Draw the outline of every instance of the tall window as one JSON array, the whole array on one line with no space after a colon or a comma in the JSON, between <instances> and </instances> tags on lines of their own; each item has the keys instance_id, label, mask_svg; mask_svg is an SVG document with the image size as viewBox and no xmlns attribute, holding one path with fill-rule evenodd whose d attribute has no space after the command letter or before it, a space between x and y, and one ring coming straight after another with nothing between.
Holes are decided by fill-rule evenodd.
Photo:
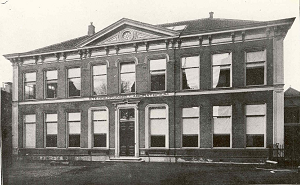
<instances>
[{"instance_id":1,"label":"tall window","mask_svg":"<svg viewBox=\"0 0 300 185\"><path fill-rule=\"evenodd\" d=\"M24 97L25 101L27 99L36 99L36 72L33 72L29 73L25 73L24 76Z\"/></svg>"},{"instance_id":2,"label":"tall window","mask_svg":"<svg viewBox=\"0 0 300 185\"><path fill-rule=\"evenodd\" d=\"M265 104L261 104L259 105L246 105L246 147L264 147L265 145L265 141L266 113L266 106Z\"/></svg>"},{"instance_id":3,"label":"tall window","mask_svg":"<svg viewBox=\"0 0 300 185\"><path fill-rule=\"evenodd\" d=\"M151 107L149 113L150 125L150 129L151 137L150 139L151 147L166 147L166 137L168 133L168 126L167 115L166 107Z\"/></svg>"},{"instance_id":4,"label":"tall window","mask_svg":"<svg viewBox=\"0 0 300 185\"><path fill-rule=\"evenodd\" d=\"M246 69L246 85L262 85L266 83L266 74L265 76L266 70L266 66L265 68L266 60L266 50L262 51L250 52L247 52Z\"/></svg>"},{"instance_id":5,"label":"tall window","mask_svg":"<svg viewBox=\"0 0 300 185\"><path fill-rule=\"evenodd\" d=\"M81 86L81 69L79 68L70 68L72 69L68 69L68 80L67 78L68 84L68 97L73 97L80 96Z\"/></svg>"},{"instance_id":6,"label":"tall window","mask_svg":"<svg viewBox=\"0 0 300 185\"><path fill-rule=\"evenodd\" d=\"M104 110L98 110L92 111L93 117L92 115L93 123L93 147L107 147L107 146L108 137L107 139L108 134L108 115L107 110L103 109Z\"/></svg>"},{"instance_id":7,"label":"tall window","mask_svg":"<svg viewBox=\"0 0 300 185\"><path fill-rule=\"evenodd\" d=\"M231 119L232 111L231 106L213 106L213 147L231 147Z\"/></svg>"},{"instance_id":8,"label":"tall window","mask_svg":"<svg viewBox=\"0 0 300 185\"><path fill-rule=\"evenodd\" d=\"M97 66L93 66L93 95L102 95L107 93L107 66L105 65L95 65Z\"/></svg>"},{"instance_id":9,"label":"tall window","mask_svg":"<svg viewBox=\"0 0 300 185\"><path fill-rule=\"evenodd\" d=\"M57 124L57 114L47 114L45 115L46 125L46 147L57 147L57 135L58 131Z\"/></svg>"},{"instance_id":10,"label":"tall window","mask_svg":"<svg viewBox=\"0 0 300 185\"><path fill-rule=\"evenodd\" d=\"M200 57L198 56L193 56L191 57L186 57L181 59L182 75L182 89L199 89L199 69Z\"/></svg>"},{"instance_id":11,"label":"tall window","mask_svg":"<svg viewBox=\"0 0 300 185\"><path fill-rule=\"evenodd\" d=\"M150 60L150 66L151 84L151 91L160 91L165 90L166 72L166 59L159 59L157 60Z\"/></svg>"},{"instance_id":12,"label":"tall window","mask_svg":"<svg viewBox=\"0 0 300 185\"><path fill-rule=\"evenodd\" d=\"M35 148L36 146L36 115L34 114L28 114L30 115L25 115L24 118L25 141L25 148Z\"/></svg>"},{"instance_id":13,"label":"tall window","mask_svg":"<svg viewBox=\"0 0 300 185\"><path fill-rule=\"evenodd\" d=\"M223 53L221 54L216 54L212 55L212 60L213 78L213 88L222 87L231 87L231 68L232 60L231 53Z\"/></svg>"},{"instance_id":14,"label":"tall window","mask_svg":"<svg viewBox=\"0 0 300 185\"><path fill-rule=\"evenodd\" d=\"M199 107L193 107L191 108L183 108L182 111L182 147L198 147L199 145Z\"/></svg>"},{"instance_id":15,"label":"tall window","mask_svg":"<svg viewBox=\"0 0 300 185\"><path fill-rule=\"evenodd\" d=\"M46 86L46 98L57 98L57 70L52 70L54 71L46 71L46 84L45 82Z\"/></svg>"},{"instance_id":16,"label":"tall window","mask_svg":"<svg viewBox=\"0 0 300 185\"><path fill-rule=\"evenodd\" d=\"M68 135L69 137L68 139L69 145L67 146L72 147L80 147L80 142L81 124L81 113L77 112L75 113L68 113Z\"/></svg>"},{"instance_id":17,"label":"tall window","mask_svg":"<svg viewBox=\"0 0 300 185\"><path fill-rule=\"evenodd\" d=\"M135 92L135 63L133 62L129 62L131 63L121 63L120 66L120 79L121 93L126 93Z\"/></svg>"}]
</instances>

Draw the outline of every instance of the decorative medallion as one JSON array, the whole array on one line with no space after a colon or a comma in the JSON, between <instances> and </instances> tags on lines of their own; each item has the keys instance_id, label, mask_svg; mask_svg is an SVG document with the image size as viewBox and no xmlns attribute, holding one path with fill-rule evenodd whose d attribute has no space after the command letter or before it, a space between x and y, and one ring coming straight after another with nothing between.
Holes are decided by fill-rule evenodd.
<instances>
[{"instance_id":1,"label":"decorative medallion","mask_svg":"<svg viewBox=\"0 0 300 185\"><path fill-rule=\"evenodd\" d=\"M133 33L131 31L127 30L125 30L122 34L122 39L126 41L129 41L133 39Z\"/></svg>"}]
</instances>

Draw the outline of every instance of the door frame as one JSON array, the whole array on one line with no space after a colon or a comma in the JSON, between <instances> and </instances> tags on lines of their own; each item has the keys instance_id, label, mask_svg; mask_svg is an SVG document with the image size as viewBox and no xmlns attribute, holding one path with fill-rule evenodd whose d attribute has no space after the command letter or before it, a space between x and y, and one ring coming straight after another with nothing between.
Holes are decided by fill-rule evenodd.
<instances>
[{"instance_id":1,"label":"door frame","mask_svg":"<svg viewBox=\"0 0 300 185\"><path fill-rule=\"evenodd\" d=\"M119 110L122 109L132 109L132 107L135 111L134 135L135 143L135 148L134 157L139 157L139 137L138 116L138 105L136 104L120 104L116 106L115 113L115 157L120 157L120 140L119 142L120 136L120 123L119 118L120 118L119 114Z\"/></svg>"}]
</instances>

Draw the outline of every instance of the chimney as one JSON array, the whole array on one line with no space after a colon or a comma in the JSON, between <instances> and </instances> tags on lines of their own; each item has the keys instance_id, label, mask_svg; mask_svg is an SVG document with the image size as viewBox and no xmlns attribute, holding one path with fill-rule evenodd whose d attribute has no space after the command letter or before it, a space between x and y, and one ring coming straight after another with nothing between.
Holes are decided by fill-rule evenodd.
<instances>
[{"instance_id":1,"label":"chimney","mask_svg":"<svg viewBox=\"0 0 300 185\"><path fill-rule=\"evenodd\" d=\"M1 89L9 93L12 93L12 83L10 82L3 82L2 85L3 87Z\"/></svg>"},{"instance_id":2,"label":"chimney","mask_svg":"<svg viewBox=\"0 0 300 185\"><path fill-rule=\"evenodd\" d=\"M212 20L214 12L209 12L209 18L211 18Z\"/></svg>"},{"instance_id":3,"label":"chimney","mask_svg":"<svg viewBox=\"0 0 300 185\"><path fill-rule=\"evenodd\" d=\"M91 22L91 23L88 27L88 35L90 36L94 34L95 34L95 25L94 27L93 22Z\"/></svg>"}]
</instances>

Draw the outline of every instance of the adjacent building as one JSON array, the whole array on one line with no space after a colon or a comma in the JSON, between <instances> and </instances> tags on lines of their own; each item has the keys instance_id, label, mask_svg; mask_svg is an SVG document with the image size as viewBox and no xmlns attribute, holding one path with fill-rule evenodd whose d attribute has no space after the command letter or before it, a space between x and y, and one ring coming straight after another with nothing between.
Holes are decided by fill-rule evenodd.
<instances>
[{"instance_id":1,"label":"adjacent building","mask_svg":"<svg viewBox=\"0 0 300 185\"><path fill-rule=\"evenodd\" d=\"M146 161L165 161L174 162L178 160L202 159L239 161L247 159L260 160L268 158L268 147L276 143L284 144L284 108L283 41L295 18L270 21L256 21L214 18L212 11L209 18L154 25L124 18L95 33L94 25L88 25L88 35L27 52L4 55L13 64L13 104L12 113L13 151L16 156L45 160L82 160L101 161L122 158L140 158Z\"/></svg>"}]
</instances>

